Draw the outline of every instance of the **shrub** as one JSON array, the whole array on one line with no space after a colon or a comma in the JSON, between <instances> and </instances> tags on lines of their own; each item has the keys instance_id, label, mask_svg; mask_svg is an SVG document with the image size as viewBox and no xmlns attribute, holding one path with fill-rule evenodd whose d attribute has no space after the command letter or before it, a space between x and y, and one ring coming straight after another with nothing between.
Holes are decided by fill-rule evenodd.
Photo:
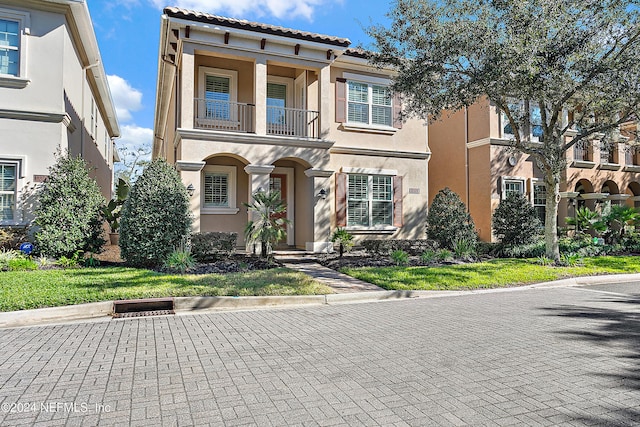
<instances>
[{"instance_id":1,"label":"shrub","mask_svg":"<svg viewBox=\"0 0 640 427\"><path fill-rule=\"evenodd\" d=\"M0 248L9 249L17 249L21 243L27 241L27 231L26 227L2 227L0 230Z\"/></svg>"},{"instance_id":2,"label":"shrub","mask_svg":"<svg viewBox=\"0 0 640 427\"><path fill-rule=\"evenodd\" d=\"M441 262L447 261L451 261L453 258L453 254L451 250L447 249L441 249L436 252L436 259Z\"/></svg>"},{"instance_id":3,"label":"shrub","mask_svg":"<svg viewBox=\"0 0 640 427\"><path fill-rule=\"evenodd\" d=\"M73 255L69 257L65 256L61 256L56 262L56 266L57 265L63 268L79 268L80 264L81 251L76 251Z\"/></svg>"},{"instance_id":4,"label":"shrub","mask_svg":"<svg viewBox=\"0 0 640 427\"><path fill-rule=\"evenodd\" d=\"M366 240L361 243L362 247L370 254L387 254L395 250L403 250L409 254L418 256L428 249L433 249L437 248L437 244L434 241L423 239L392 240L372 239L370 240Z\"/></svg>"},{"instance_id":5,"label":"shrub","mask_svg":"<svg viewBox=\"0 0 640 427\"><path fill-rule=\"evenodd\" d=\"M75 158L58 154L54 165L49 168L49 176L42 185L37 194L39 205L35 211L35 223L39 228L35 235L35 244L37 252L53 257L70 256L78 250L95 252L99 251L104 244L102 223L100 213L100 208L105 201L94 179L90 178L85 161L79 157Z\"/></svg>"},{"instance_id":6,"label":"shrub","mask_svg":"<svg viewBox=\"0 0 640 427\"><path fill-rule=\"evenodd\" d=\"M472 258L475 254L475 242L470 241L466 239L459 239L454 242L454 251L456 258L461 259L467 259Z\"/></svg>"},{"instance_id":7,"label":"shrub","mask_svg":"<svg viewBox=\"0 0 640 427\"><path fill-rule=\"evenodd\" d=\"M521 245L506 246L502 248L502 252L501 253L502 257L511 258L535 258L545 254L546 253L544 241L539 241L537 242Z\"/></svg>"},{"instance_id":8,"label":"shrub","mask_svg":"<svg viewBox=\"0 0 640 427\"><path fill-rule=\"evenodd\" d=\"M427 236L437 242L439 246L444 248L453 249L454 244L457 240L464 239L475 243L477 236L474 223L464 204L456 193L447 188L439 191L436 195L429 209L427 217Z\"/></svg>"},{"instance_id":9,"label":"shrub","mask_svg":"<svg viewBox=\"0 0 640 427\"><path fill-rule=\"evenodd\" d=\"M492 224L494 233L501 242L507 245L520 245L532 243L539 233L541 227L541 223L537 216L534 208L524 196L518 193L510 193L506 198L502 200L494 212L492 218Z\"/></svg>"},{"instance_id":10,"label":"shrub","mask_svg":"<svg viewBox=\"0 0 640 427\"><path fill-rule=\"evenodd\" d=\"M409 256L405 251L399 250L395 250L390 255L393 262L398 266L403 266L407 265L409 260Z\"/></svg>"},{"instance_id":11,"label":"shrub","mask_svg":"<svg viewBox=\"0 0 640 427\"><path fill-rule=\"evenodd\" d=\"M330 240L335 243L337 242L339 246L339 256L342 257L345 251L348 252L354 245L353 240L353 236L349 233L343 228L338 227L334 232Z\"/></svg>"},{"instance_id":12,"label":"shrub","mask_svg":"<svg viewBox=\"0 0 640 427\"><path fill-rule=\"evenodd\" d=\"M2 248L0 251L0 269L5 271L9 269L9 263L14 260L21 259L26 259L23 253L17 250L12 249L8 249Z\"/></svg>"},{"instance_id":13,"label":"shrub","mask_svg":"<svg viewBox=\"0 0 640 427\"><path fill-rule=\"evenodd\" d=\"M180 273L184 273L195 266L195 262L194 258L191 253L183 248L178 249L170 253L167 259L164 263L164 266L166 269L179 271Z\"/></svg>"},{"instance_id":14,"label":"shrub","mask_svg":"<svg viewBox=\"0 0 640 427\"><path fill-rule=\"evenodd\" d=\"M129 265L141 267L155 267L163 264L175 247L179 247L187 239L191 224L191 217L189 211L189 200L187 192L176 170L163 160L154 160L147 165L141 175L131 189L129 195L122 208L122 216L120 224L120 241L121 255Z\"/></svg>"},{"instance_id":15,"label":"shrub","mask_svg":"<svg viewBox=\"0 0 640 427\"><path fill-rule=\"evenodd\" d=\"M427 249L420 255L420 259L422 263L428 264L434 261L436 257L436 251L432 249Z\"/></svg>"},{"instance_id":16,"label":"shrub","mask_svg":"<svg viewBox=\"0 0 640 427\"><path fill-rule=\"evenodd\" d=\"M550 266L554 265L555 261L550 258L546 257L545 255L541 255L536 258L536 262L538 265L545 266Z\"/></svg>"},{"instance_id":17,"label":"shrub","mask_svg":"<svg viewBox=\"0 0 640 427\"><path fill-rule=\"evenodd\" d=\"M235 249L237 238L237 233L233 232L200 232L191 234L191 255L199 262L210 262L228 258L232 255Z\"/></svg>"},{"instance_id":18,"label":"shrub","mask_svg":"<svg viewBox=\"0 0 640 427\"><path fill-rule=\"evenodd\" d=\"M38 267L37 263L30 259L26 258L17 258L8 261L8 265L7 267L8 271L21 271L36 270Z\"/></svg>"},{"instance_id":19,"label":"shrub","mask_svg":"<svg viewBox=\"0 0 640 427\"><path fill-rule=\"evenodd\" d=\"M562 265L571 267L584 265L584 261L579 254L575 253L570 253L566 254L562 254L560 260L560 264Z\"/></svg>"}]
</instances>

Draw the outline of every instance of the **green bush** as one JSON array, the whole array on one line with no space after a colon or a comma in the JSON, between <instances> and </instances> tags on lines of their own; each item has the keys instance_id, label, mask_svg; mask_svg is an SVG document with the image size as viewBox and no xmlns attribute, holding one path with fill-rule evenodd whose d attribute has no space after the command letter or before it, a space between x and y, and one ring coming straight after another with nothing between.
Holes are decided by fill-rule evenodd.
<instances>
[{"instance_id":1,"label":"green bush","mask_svg":"<svg viewBox=\"0 0 640 427\"><path fill-rule=\"evenodd\" d=\"M436 257L436 251L432 249L426 249L420 256L421 263L428 264L434 261Z\"/></svg>"},{"instance_id":2,"label":"green bush","mask_svg":"<svg viewBox=\"0 0 640 427\"><path fill-rule=\"evenodd\" d=\"M409 260L409 255L404 251L400 250L396 250L392 252L390 256L393 262L398 266L403 266L407 265Z\"/></svg>"},{"instance_id":3,"label":"green bush","mask_svg":"<svg viewBox=\"0 0 640 427\"><path fill-rule=\"evenodd\" d=\"M25 257L23 253L17 250L13 249L9 249L1 248L0 251L0 270L5 271L9 269L9 263L14 260L25 259Z\"/></svg>"},{"instance_id":4,"label":"green bush","mask_svg":"<svg viewBox=\"0 0 640 427\"><path fill-rule=\"evenodd\" d=\"M189 198L185 187L175 169L163 160L154 160L148 164L131 189L128 197L122 208L122 216L120 224L120 241L121 255L128 264L139 267L154 267L162 265L167 259L173 250L187 240L191 224L191 217L189 211Z\"/></svg>"},{"instance_id":5,"label":"green bush","mask_svg":"<svg viewBox=\"0 0 640 427\"><path fill-rule=\"evenodd\" d=\"M182 248L177 249L170 253L167 259L164 263L164 267L165 269L178 271L183 274L187 271L195 266L195 260L190 252Z\"/></svg>"},{"instance_id":6,"label":"green bush","mask_svg":"<svg viewBox=\"0 0 640 427\"><path fill-rule=\"evenodd\" d=\"M344 253L350 251L353 246L354 246L353 237L346 229L338 227L334 232L331 238L331 242L338 243L339 249L339 256L342 257Z\"/></svg>"},{"instance_id":7,"label":"green bush","mask_svg":"<svg viewBox=\"0 0 640 427\"><path fill-rule=\"evenodd\" d=\"M502 200L492 215L492 221L493 231L496 237L503 243L507 245L521 245L533 243L540 231L542 225L536 214L535 209L523 195L518 193L510 193L506 198Z\"/></svg>"},{"instance_id":8,"label":"green bush","mask_svg":"<svg viewBox=\"0 0 640 427\"><path fill-rule=\"evenodd\" d=\"M456 258L461 259L469 259L473 258L476 253L475 248L475 242L464 239L460 239L455 241L453 250Z\"/></svg>"},{"instance_id":9,"label":"green bush","mask_svg":"<svg viewBox=\"0 0 640 427\"><path fill-rule=\"evenodd\" d=\"M545 254L546 252L545 245L544 241L539 241L537 242L521 245L503 246L500 256L507 258L536 258Z\"/></svg>"},{"instance_id":10,"label":"green bush","mask_svg":"<svg viewBox=\"0 0 640 427\"><path fill-rule=\"evenodd\" d=\"M49 175L37 193L39 205L35 211L35 223L38 227L35 236L35 246L37 252L56 258L63 256L70 256L78 250L83 251L98 252L104 244L102 222L99 208L104 204L104 199L95 180L89 176L85 161L79 157L75 158L58 154L54 165L49 168Z\"/></svg>"},{"instance_id":11,"label":"green bush","mask_svg":"<svg viewBox=\"0 0 640 427\"><path fill-rule=\"evenodd\" d=\"M56 262L56 266L57 265L63 268L76 268L80 267L80 263L81 253L80 251L76 251L73 255L69 257L65 256L61 256Z\"/></svg>"},{"instance_id":12,"label":"green bush","mask_svg":"<svg viewBox=\"0 0 640 427\"><path fill-rule=\"evenodd\" d=\"M229 258L235 249L237 238L237 233L233 232L199 232L191 234L191 253L195 259L200 262L210 262L222 259Z\"/></svg>"},{"instance_id":13,"label":"green bush","mask_svg":"<svg viewBox=\"0 0 640 427\"><path fill-rule=\"evenodd\" d=\"M0 248L9 249L17 249L21 243L27 241L27 231L26 227L13 227L9 226L0 228Z\"/></svg>"},{"instance_id":14,"label":"green bush","mask_svg":"<svg viewBox=\"0 0 640 427\"><path fill-rule=\"evenodd\" d=\"M8 271L21 271L36 270L38 267L37 263L30 259L26 258L19 258L13 259L8 261Z\"/></svg>"},{"instance_id":15,"label":"green bush","mask_svg":"<svg viewBox=\"0 0 640 427\"><path fill-rule=\"evenodd\" d=\"M388 254L395 250L402 250L411 255L420 256L425 250L432 249L436 249L438 245L434 241L423 239L403 239L397 240L389 239L385 240L381 239L372 239L370 240L366 240L361 243L362 246L368 253L377 255L382 254Z\"/></svg>"},{"instance_id":16,"label":"green bush","mask_svg":"<svg viewBox=\"0 0 640 427\"><path fill-rule=\"evenodd\" d=\"M441 249L437 251L435 256L438 261L442 262L447 261L451 261L453 258L453 253L451 250L447 249Z\"/></svg>"},{"instance_id":17,"label":"green bush","mask_svg":"<svg viewBox=\"0 0 640 427\"><path fill-rule=\"evenodd\" d=\"M454 244L457 240L464 239L475 243L477 240L477 236L474 223L464 204L457 194L452 191L447 187L437 193L429 209L427 217L427 233L428 237L438 243L440 247L444 248L453 249Z\"/></svg>"}]
</instances>

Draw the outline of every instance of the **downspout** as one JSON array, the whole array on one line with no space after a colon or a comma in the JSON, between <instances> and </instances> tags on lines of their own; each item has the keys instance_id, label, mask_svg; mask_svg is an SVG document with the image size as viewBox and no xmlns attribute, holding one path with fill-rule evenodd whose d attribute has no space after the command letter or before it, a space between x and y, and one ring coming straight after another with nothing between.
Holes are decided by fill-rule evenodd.
<instances>
[{"instance_id":1,"label":"downspout","mask_svg":"<svg viewBox=\"0 0 640 427\"><path fill-rule=\"evenodd\" d=\"M469 178L469 151L468 144L469 140L468 135L468 109L465 105L464 109L465 135L464 139L465 141L465 179L466 187L466 201L467 211L470 212L470 192L469 187L470 183Z\"/></svg>"},{"instance_id":2,"label":"downspout","mask_svg":"<svg viewBox=\"0 0 640 427\"><path fill-rule=\"evenodd\" d=\"M81 105L81 112L82 116L81 121L81 131L80 152L80 156L84 159L84 146L86 123L85 116L86 118L85 109L85 85L88 85L87 78L87 70L96 66L100 65L100 60L98 60L93 64L88 65L82 68L82 73L83 77L81 94L82 98Z\"/></svg>"}]
</instances>

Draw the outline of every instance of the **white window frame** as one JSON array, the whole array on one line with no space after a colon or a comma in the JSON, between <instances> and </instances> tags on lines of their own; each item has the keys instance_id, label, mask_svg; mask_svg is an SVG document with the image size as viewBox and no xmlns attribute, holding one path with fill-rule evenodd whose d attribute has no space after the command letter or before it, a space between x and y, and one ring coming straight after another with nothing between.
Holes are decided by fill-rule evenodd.
<instances>
[{"instance_id":1,"label":"white window frame","mask_svg":"<svg viewBox=\"0 0 640 427\"><path fill-rule=\"evenodd\" d=\"M237 168L234 166L212 165L206 165L203 169L201 175L201 214L235 214L239 212L239 208L236 207L237 179ZM219 175L227 175L227 184L228 206L205 206L205 176L214 174Z\"/></svg>"},{"instance_id":2,"label":"white window frame","mask_svg":"<svg viewBox=\"0 0 640 427\"><path fill-rule=\"evenodd\" d=\"M21 180L23 176L24 161L19 159L4 158L0 158L0 164L7 165L15 167L15 181L16 179L14 192L2 191L0 189L0 194L6 194L13 193L14 201L13 218L9 220L0 220L0 225L17 225L21 223L20 210L18 209L19 203L19 189L21 186Z\"/></svg>"},{"instance_id":3,"label":"white window frame","mask_svg":"<svg viewBox=\"0 0 640 427\"><path fill-rule=\"evenodd\" d=\"M237 75L237 71L233 70L224 69L200 66L198 72L198 99L205 99L206 85L206 77L209 76L221 77L229 79L229 103L237 103L237 95L238 89L237 84L238 80ZM238 118L236 109L230 107L229 116L229 120L215 119L213 121L224 121L225 123L232 122L237 122ZM210 119L202 118L198 119L196 116L196 119L205 122L211 121Z\"/></svg>"},{"instance_id":4,"label":"white window frame","mask_svg":"<svg viewBox=\"0 0 640 427\"><path fill-rule=\"evenodd\" d=\"M500 134L501 138L506 139L512 139L515 135L511 133L505 133L504 128L509 122L505 112L503 110L499 110L500 112ZM540 142L538 137L533 135L533 124L529 122L528 129L530 134L529 136L531 142ZM518 104L522 113L525 108L525 102L522 100L516 101L508 104ZM532 103L530 100L529 106L530 112ZM534 104L533 108L538 108L538 106Z\"/></svg>"},{"instance_id":5,"label":"white window frame","mask_svg":"<svg viewBox=\"0 0 640 427\"><path fill-rule=\"evenodd\" d=\"M393 127L394 117L394 100L393 96L390 96L390 103L389 107L391 111L391 123L388 125L374 124L372 121L373 114L372 113L373 105L372 86L382 86L388 89L390 88L391 82L389 78L383 77L378 77L349 73L343 73L343 76L346 80L346 120L345 127L350 128L377 129L387 131L395 132L397 129ZM368 85L368 123L349 121L349 116L348 112L349 104L349 83L356 83Z\"/></svg>"},{"instance_id":6,"label":"white window frame","mask_svg":"<svg viewBox=\"0 0 640 427\"><path fill-rule=\"evenodd\" d=\"M516 182L520 183L522 190L521 194L527 197L527 186L526 188L527 179L523 177L513 176L502 176L501 179L501 192L500 199L503 200L507 197L506 187L508 183L516 183Z\"/></svg>"},{"instance_id":7,"label":"white window frame","mask_svg":"<svg viewBox=\"0 0 640 427\"><path fill-rule=\"evenodd\" d=\"M545 187L545 193L546 191L546 186L544 182L544 180L537 178L533 178L531 179L530 180L530 201L532 205L535 209L537 207L541 207L545 208L545 215L546 213L546 199L542 204L538 204L534 201L536 200L535 195L536 195L535 188L535 187L541 185ZM544 225L544 220L543 223Z\"/></svg>"},{"instance_id":8,"label":"white window frame","mask_svg":"<svg viewBox=\"0 0 640 427\"><path fill-rule=\"evenodd\" d=\"M17 22L19 26L19 38L18 55L19 59L17 75L7 74L0 74L0 86L24 88L29 82L27 78L27 57L26 53L27 49L27 37L30 33L30 13L4 8L0 8L0 19Z\"/></svg>"},{"instance_id":9,"label":"white window frame","mask_svg":"<svg viewBox=\"0 0 640 427\"><path fill-rule=\"evenodd\" d=\"M396 229L393 225L394 221L394 184L393 182L394 176L387 174L370 174L359 172L350 172L347 176L346 212L347 226L347 230L378 229ZM349 203L351 199L349 192L349 179L353 176L367 176L367 191L368 219L369 225L349 224ZM381 177L385 177L390 179L391 193L390 201L391 209L390 223L373 225L373 180L374 176Z\"/></svg>"}]
</instances>

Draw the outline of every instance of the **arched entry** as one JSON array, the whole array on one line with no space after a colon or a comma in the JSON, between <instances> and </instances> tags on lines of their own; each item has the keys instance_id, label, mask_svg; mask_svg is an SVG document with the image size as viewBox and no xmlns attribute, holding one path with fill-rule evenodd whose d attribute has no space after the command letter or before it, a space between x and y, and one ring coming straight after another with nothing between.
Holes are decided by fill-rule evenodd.
<instances>
[{"instance_id":1,"label":"arched entry","mask_svg":"<svg viewBox=\"0 0 640 427\"><path fill-rule=\"evenodd\" d=\"M627 194L631 195L627 202L628 205L635 208L640 208L640 183L636 182L631 182L628 186Z\"/></svg>"},{"instance_id":2,"label":"arched entry","mask_svg":"<svg viewBox=\"0 0 640 427\"><path fill-rule=\"evenodd\" d=\"M581 179L576 183L574 191L579 193L577 200L577 207L584 207L586 206L592 209L595 207L595 203L593 200L589 200L587 195L593 193L593 186L589 180L585 179Z\"/></svg>"}]
</instances>

